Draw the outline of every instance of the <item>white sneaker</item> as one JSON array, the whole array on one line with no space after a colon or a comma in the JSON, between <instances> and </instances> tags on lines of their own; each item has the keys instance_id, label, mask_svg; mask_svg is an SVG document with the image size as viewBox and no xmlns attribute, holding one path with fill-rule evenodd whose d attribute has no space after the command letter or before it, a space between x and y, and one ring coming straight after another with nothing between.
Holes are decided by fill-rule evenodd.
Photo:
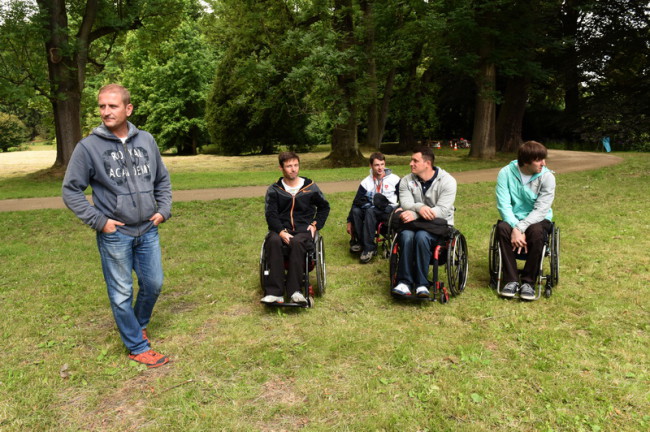
<instances>
[{"instance_id":1,"label":"white sneaker","mask_svg":"<svg viewBox=\"0 0 650 432\"><path fill-rule=\"evenodd\" d=\"M292 294L291 299L292 302L300 304L305 304L308 302L307 301L303 295L298 291L297 291Z\"/></svg>"},{"instance_id":2,"label":"white sneaker","mask_svg":"<svg viewBox=\"0 0 650 432\"><path fill-rule=\"evenodd\" d=\"M392 292L399 295L411 295L410 289L407 285L403 283L400 283L392 289Z\"/></svg>"},{"instance_id":3,"label":"white sneaker","mask_svg":"<svg viewBox=\"0 0 650 432\"><path fill-rule=\"evenodd\" d=\"M261 302L267 304L280 303L284 303L284 297L280 296L267 295L261 299Z\"/></svg>"},{"instance_id":4,"label":"white sneaker","mask_svg":"<svg viewBox=\"0 0 650 432\"><path fill-rule=\"evenodd\" d=\"M421 286L416 289L416 293L417 297L428 298L430 297L430 294L428 289L424 286Z\"/></svg>"}]
</instances>

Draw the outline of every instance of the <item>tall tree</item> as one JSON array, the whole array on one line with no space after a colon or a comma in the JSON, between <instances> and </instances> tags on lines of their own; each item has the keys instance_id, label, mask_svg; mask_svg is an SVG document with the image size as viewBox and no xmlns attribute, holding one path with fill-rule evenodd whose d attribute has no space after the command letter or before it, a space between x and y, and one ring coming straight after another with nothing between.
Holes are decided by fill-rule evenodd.
<instances>
[{"instance_id":1,"label":"tall tree","mask_svg":"<svg viewBox=\"0 0 650 432\"><path fill-rule=\"evenodd\" d=\"M336 76L337 85L336 90L340 101L339 105L340 113L333 127L331 147L331 152L327 157L334 166L355 166L365 163L363 156L360 151L357 138L359 109L357 87L357 76L359 65L355 54L359 46L358 41L355 37L355 11L352 0L334 0L332 27L337 36L337 48L344 60L343 64Z\"/></svg>"},{"instance_id":2,"label":"tall tree","mask_svg":"<svg viewBox=\"0 0 650 432\"><path fill-rule=\"evenodd\" d=\"M13 61L22 69L13 76L20 75L24 78L22 84L31 86L50 101L53 114L57 146L57 155L55 167L63 168L67 165L75 145L82 138L81 121L81 104L88 64L98 64L98 59L106 55L106 51L100 53L99 48L110 50L113 43L95 44L102 38L141 27L141 17L173 9L169 2L159 4L157 0L146 2L131 0L116 2L108 0L36 0L37 9L32 11L29 2L11 1L11 8L3 9L3 13L12 11L11 19L16 17L15 10L22 10L22 19L9 23L16 29L20 29L29 41L22 48L4 56L3 61ZM34 53L35 43L41 43L40 54ZM8 24L7 17L3 15L3 26ZM43 78L43 70L47 70L45 84ZM2 76L11 83L12 77Z\"/></svg>"},{"instance_id":3,"label":"tall tree","mask_svg":"<svg viewBox=\"0 0 650 432\"><path fill-rule=\"evenodd\" d=\"M172 25L161 35L160 30L161 25L149 26L130 34L125 45L124 72L124 84L129 88L136 107L131 120L155 136L158 144L163 149L175 148L179 155L197 154L199 148L209 142L205 119L206 98L214 72L214 55L201 30L200 19L202 15L200 10L192 8L186 11L178 11L179 22ZM149 36L150 31L157 33ZM155 48L151 45L155 40Z\"/></svg>"}]
</instances>

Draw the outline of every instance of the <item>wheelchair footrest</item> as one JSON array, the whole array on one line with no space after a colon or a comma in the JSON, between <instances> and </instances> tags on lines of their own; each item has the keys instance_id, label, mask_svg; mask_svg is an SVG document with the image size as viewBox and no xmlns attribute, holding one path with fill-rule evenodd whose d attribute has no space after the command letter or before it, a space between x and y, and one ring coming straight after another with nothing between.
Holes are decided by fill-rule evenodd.
<instances>
[{"instance_id":1,"label":"wheelchair footrest","mask_svg":"<svg viewBox=\"0 0 650 432\"><path fill-rule=\"evenodd\" d=\"M303 304L290 302L278 303L265 303L266 306L273 307L279 307L300 308L310 308L314 304L308 301L307 303Z\"/></svg>"},{"instance_id":2,"label":"wheelchair footrest","mask_svg":"<svg viewBox=\"0 0 650 432\"><path fill-rule=\"evenodd\" d=\"M436 296L422 297L417 297L419 296L413 294L409 295L402 295L394 293L391 292L392 297L399 300L410 301L416 301L423 302L421 301L433 302L437 301L435 297Z\"/></svg>"}]
</instances>

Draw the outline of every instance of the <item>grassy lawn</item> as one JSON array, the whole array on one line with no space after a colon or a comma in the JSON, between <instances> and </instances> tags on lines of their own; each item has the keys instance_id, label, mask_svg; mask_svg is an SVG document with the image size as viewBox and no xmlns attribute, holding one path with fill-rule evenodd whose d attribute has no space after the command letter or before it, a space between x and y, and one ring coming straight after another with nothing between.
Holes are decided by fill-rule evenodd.
<instances>
[{"instance_id":1,"label":"grassy lawn","mask_svg":"<svg viewBox=\"0 0 650 432\"><path fill-rule=\"evenodd\" d=\"M238 186L267 185L277 180L280 174L276 155L228 157L209 155L199 156L165 156L164 160L170 172L173 188L177 190L184 190ZM14 176L0 173L0 199L59 196L61 192L61 178L53 178L46 172L41 171L33 174ZM316 152L302 155L302 175L309 176L321 182L352 180L359 180L368 174L368 167L332 169L322 169L323 160L329 152ZM503 165L512 158L501 155L498 159L487 161L471 160L467 158L468 150L453 151L447 148L436 150L436 161L448 171L455 172L496 167ZM409 166L410 156L401 156L387 155L388 166L401 176L410 172Z\"/></svg>"},{"instance_id":2,"label":"grassy lawn","mask_svg":"<svg viewBox=\"0 0 650 432\"><path fill-rule=\"evenodd\" d=\"M331 194L332 214L323 232L327 250L328 290L312 310L273 310L259 304L258 252L265 232L262 198L174 204L174 217L161 228L166 282L148 332L154 347L172 358L171 364L151 371L128 360L111 317L92 232L64 210L4 213L0 233L0 301L8 319L0 321L3 359L0 369L0 431L126 431L297 431L637 431L650 429L650 301L647 294L650 281L650 204L644 192L650 189L650 154L622 154L626 163L599 170L558 176L558 195L554 207L562 234L560 283L551 298L529 303L499 299L488 287L487 251L490 229L498 216L494 202L494 183L459 185L456 222L469 241L470 274L466 292L448 304L397 304L388 294L388 262L379 258L364 266L348 254L345 221L353 193Z\"/></svg>"}]
</instances>

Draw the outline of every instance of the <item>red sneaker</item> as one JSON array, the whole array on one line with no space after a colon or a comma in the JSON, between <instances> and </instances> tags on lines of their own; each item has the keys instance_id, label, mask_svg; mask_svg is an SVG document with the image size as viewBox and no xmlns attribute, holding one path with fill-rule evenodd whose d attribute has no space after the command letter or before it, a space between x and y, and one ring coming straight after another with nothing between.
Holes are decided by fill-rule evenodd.
<instances>
[{"instance_id":1,"label":"red sneaker","mask_svg":"<svg viewBox=\"0 0 650 432\"><path fill-rule=\"evenodd\" d=\"M142 335L143 339L147 341L149 344L150 342L147 335L146 329L143 329L142 331Z\"/></svg>"},{"instance_id":2,"label":"red sneaker","mask_svg":"<svg viewBox=\"0 0 650 432\"><path fill-rule=\"evenodd\" d=\"M158 367L168 363L169 359L168 357L154 351L150 349L150 350L136 355L132 354L129 355L130 358L135 361L146 365L147 367L152 368Z\"/></svg>"}]
</instances>

